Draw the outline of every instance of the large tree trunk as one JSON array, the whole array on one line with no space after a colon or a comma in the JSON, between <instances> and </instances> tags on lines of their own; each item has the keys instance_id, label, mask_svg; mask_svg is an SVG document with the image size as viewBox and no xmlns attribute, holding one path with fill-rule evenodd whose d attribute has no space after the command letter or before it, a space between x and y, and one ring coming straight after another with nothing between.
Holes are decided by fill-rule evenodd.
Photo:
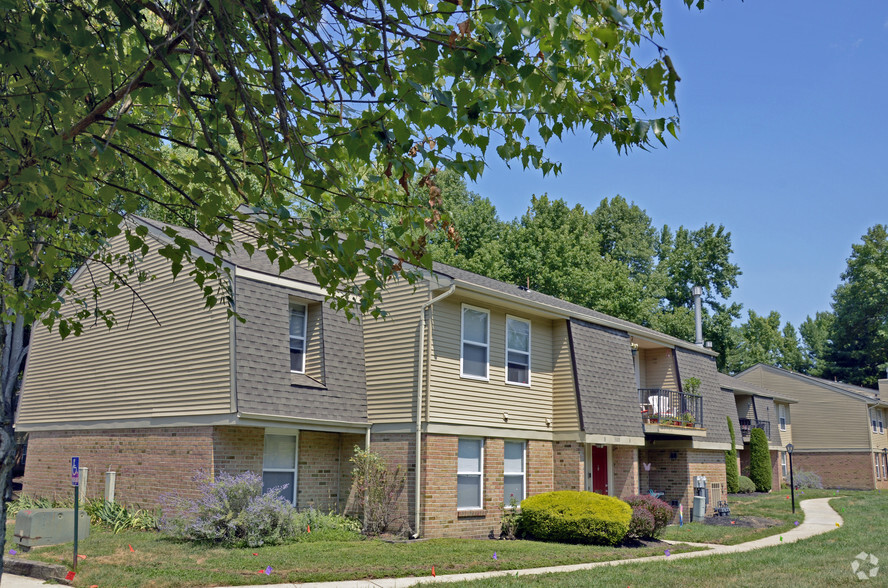
<instances>
[{"instance_id":1,"label":"large tree trunk","mask_svg":"<svg viewBox=\"0 0 888 588\"><path fill-rule=\"evenodd\" d=\"M6 305L4 300L0 300L2 316L4 320L2 324L2 352L0 352L0 495L3 499L0 508L0 573L2 579L3 559L6 549L5 540L6 536L7 504L12 498L12 474L16 457L16 444L14 427L15 405L14 399L19 382L19 378L28 349L25 343L25 324L22 316L13 316L12 312ZM16 268L12 266L2 267L1 278L9 285L16 285ZM18 288L24 291L32 291L35 282L26 275Z\"/></svg>"}]
</instances>

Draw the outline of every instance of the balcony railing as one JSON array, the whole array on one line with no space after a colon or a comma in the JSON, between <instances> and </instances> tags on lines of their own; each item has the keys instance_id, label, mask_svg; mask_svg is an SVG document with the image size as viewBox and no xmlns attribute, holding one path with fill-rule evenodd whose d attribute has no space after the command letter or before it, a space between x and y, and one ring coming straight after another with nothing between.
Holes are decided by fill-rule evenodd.
<instances>
[{"instance_id":1,"label":"balcony railing","mask_svg":"<svg viewBox=\"0 0 888 588\"><path fill-rule=\"evenodd\" d=\"M761 420L751 419L741 419L739 421L741 433L742 437L749 437L752 428L759 428L763 430L768 438L770 439L770 422Z\"/></svg>"},{"instance_id":2,"label":"balcony railing","mask_svg":"<svg viewBox=\"0 0 888 588\"><path fill-rule=\"evenodd\" d=\"M661 389L639 389L639 403L641 407L642 417L645 423L677 427L696 428L703 428L703 401L702 396L678 391Z\"/></svg>"}]
</instances>

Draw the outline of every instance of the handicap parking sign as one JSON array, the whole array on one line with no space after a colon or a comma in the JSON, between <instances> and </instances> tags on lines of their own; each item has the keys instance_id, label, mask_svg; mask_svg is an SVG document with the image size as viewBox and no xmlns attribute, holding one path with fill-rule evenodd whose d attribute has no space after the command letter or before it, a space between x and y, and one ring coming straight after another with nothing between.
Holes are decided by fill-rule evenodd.
<instances>
[{"instance_id":1,"label":"handicap parking sign","mask_svg":"<svg viewBox=\"0 0 888 588\"><path fill-rule=\"evenodd\" d=\"M71 478L72 486L79 486L79 457L71 457Z\"/></svg>"}]
</instances>

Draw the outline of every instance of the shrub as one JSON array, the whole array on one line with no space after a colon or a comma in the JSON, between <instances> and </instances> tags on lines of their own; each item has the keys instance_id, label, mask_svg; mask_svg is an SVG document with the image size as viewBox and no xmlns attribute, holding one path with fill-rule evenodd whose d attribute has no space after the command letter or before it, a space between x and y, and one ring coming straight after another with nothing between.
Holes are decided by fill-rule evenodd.
<instances>
[{"instance_id":1,"label":"shrub","mask_svg":"<svg viewBox=\"0 0 888 588\"><path fill-rule=\"evenodd\" d=\"M44 508L73 508L73 500L58 500L50 498L35 497L25 494L21 494L17 499L12 501L7 504L7 515L8 519L14 519L17 513L22 510L30 510Z\"/></svg>"},{"instance_id":2,"label":"shrub","mask_svg":"<svg viewBox=\"0 0 888 588\"><path fill-rule=\"evenodd\" d=\"M671 522L674 514L674 509L664 501L651 495L636 495L629 497L626 501L632 508L632 520L629 533L636 537L653 539L659 536L664 528ZM650 515L650 523L648 523L648 517L641 513L646 513Z\"/></svg>"},{"instance_id":3,"label":"shrub","mask_svg":"<svg viewBox=\"0 0 888 588\"><path fill-rule=\"evenodd\" d=\"M386 462L379 454L369 450L365 450L356 445L354 449L354 456L349 460L354 464L352 494L357 497L359 512L363 514L364 532L369 535L377 535L386 531L396 521L397 502L406 485L406 478L399 467L390 472Z\"/></svg>"},{"instance_id":4,"label":"shrub","mask_svg":"<svg viewBox=\"0 0 888 588\"><path fill-rule=\"evenodd\" d=\"M740 475L738 481L738 493L751 493L756 491L756 487L754 482L750 478Z\"/></svg>"},{"instance_id":5,"label":"shrub","mask_svg":"<svg viewBox=\"0 0 888 588\"><path fill-rule=\"evenodd\" d=\"M324 513L314 508L294 513L293 522L296 534L294 540L301 542L330 541L349 541L361 539L362 523L356 519L336 514L332 512Z\"/></svg>"},{"instance_id":6,"label":"shrub","mask_svg":"<svg viewBox=\"0 0 888 588\"><path fill-rule=\"evenodd\" d=\"M763 430L759 428L752 428L750 435L750 479L754 482L757 492L770 492L772 483L772 471L767 436Z\"/></svg>"},{"instance_id":7,"label":"shrub","mask_svg":"<svg viewBox=\"0 0 888 588\"><path fill-rule=\"evenodd\" d=\"M569 491L556 491L531 496L521 502L521 518L519 524L520 531L534 538L545 541L610 545L619 544L627 534L632 517L632 509L628 504L616 498L587 492Z\"/></svg>"},{"instance_id":8,"label":"shrub","mask_svg":"<svg viewBox=\"0 0 888 588\"><path fill-rule=\"evenodd\" d=\"M273 488L262 494L262 478L254 472L247 472L234 476L221 472L213 482L204 474L199 474L195 480L199 494L199 499L184 498L177 495L166 495L162 497L163 509L160 525L161 530L179 539L216 542L228 546L256 546L279 543L294 536L294 506L280 497L281 487Z\"/></svg>"},{"instance_id":9,"label":"shrub","mask_svg":"<svg viewBox=\"0 0 888 588\"><path fill-rule=\"evenodd\" d=\"M119 502L109 502L103 499L97 499L84 502L83 509L90 517L91 523L103 525L111 529L115 534L125 530L139 530L143 531L156 530L158 526L158 518L154 512L136 507L129 509Z\"/></svg>"},{"instance_id":10,"label":"shrub","mask_svg":"<svg viewBox=\"0 0 888 588\"><path fill-rule=\"evenodd\" d=\"M739 490L739 469L737 461L737 453L734 428L731 418L727 416L727 421L731 442L731 450L725 452L726 466L726 484L728 493L737 493Z\"/></svg>"},{"instance_id":11,"label":"shrub","mask_svg":"<svg viewBox=\"0 0 888 588\"><path fill-rule=\"evenodd\" d=\"M822 489L823 487L822 478L817 473L800 470L793 470L793 481L796 488L805 489L803 488Z\"/></svg>"}]
</instances>

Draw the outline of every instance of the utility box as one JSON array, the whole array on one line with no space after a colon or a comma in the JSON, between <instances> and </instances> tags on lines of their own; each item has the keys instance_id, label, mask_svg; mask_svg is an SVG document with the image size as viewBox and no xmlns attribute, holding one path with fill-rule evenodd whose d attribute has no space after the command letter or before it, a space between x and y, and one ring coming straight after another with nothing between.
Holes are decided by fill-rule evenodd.
<instances>
[{"instance_id":1,"label":"utility box","mask_svg":"<svg viewBox=\"0 0 888 588\"><path fill-rule=\"evenodd\" d=\"M19 511L16 516L14 536L14 541L24 548L38 546L62 544L74 541L74 509L30 509ZM89 537L90 527L90 518L84 510L79 509L78 538L81 541Z\"/></svg>"}]
</instances>

